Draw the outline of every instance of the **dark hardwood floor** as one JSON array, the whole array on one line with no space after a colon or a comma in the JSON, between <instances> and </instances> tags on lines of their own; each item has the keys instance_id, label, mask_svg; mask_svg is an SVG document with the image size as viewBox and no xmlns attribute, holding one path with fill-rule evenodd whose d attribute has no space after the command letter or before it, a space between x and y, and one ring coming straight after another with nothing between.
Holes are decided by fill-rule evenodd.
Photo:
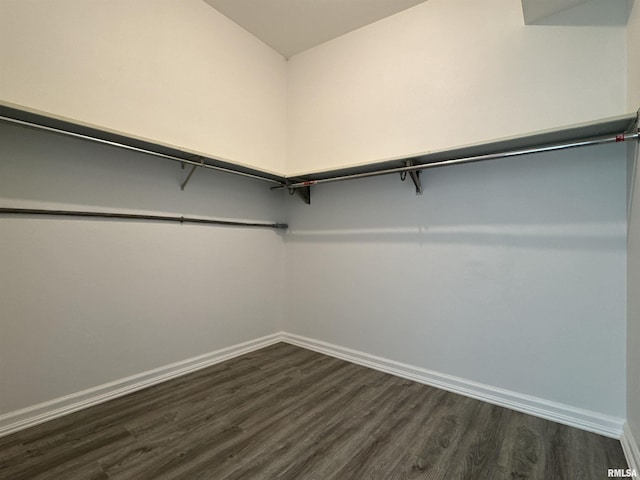
<instances>
[{"instance_id":1,"label":"dark hardwood floor","mask_svg":"<svg viewBox=\"0 0 640 480\"><path fill-rule=\"evenodd\" d=\"M8 480L36 480L259 479L473 479L571 479L606 479L608 468L627 468L620 442L385 374L297 347L281 343L138 392L17 433L0 439L0 478Z\"/></svg>"}]
</instances>

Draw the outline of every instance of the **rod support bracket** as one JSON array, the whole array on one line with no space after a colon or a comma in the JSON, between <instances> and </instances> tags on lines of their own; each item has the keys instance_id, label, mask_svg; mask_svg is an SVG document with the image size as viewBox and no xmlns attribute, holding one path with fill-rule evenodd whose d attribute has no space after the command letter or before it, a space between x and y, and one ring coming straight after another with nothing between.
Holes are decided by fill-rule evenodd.
<instances>
[{"instance_id":1,"label":"rod support bracket","mask_svg":"<svg viewBox=\"0 0 640 480\"><path fill-rule=\"evenodd\" d=\"M405 181L408 175L410 177L415 187L416 191L416 195L423 195L423 189L420 177L421 170L411 170L409 171L400 172L401 181ZM414 166L414 162L410 160L404 162L406 167L410 167Z\"/></svg>"},{"instance_id":2,"label":"rod support bracket","mask_svg":"<svg viewBox=\"0 0 640 480\"><path fill-rule=\"evenodd\" d=\"M193 165L187 176L183 182L181 184L181 190L184 191L187 185L195 171L198 167L198 165ZM200 158L200 162L203 166L204 164L204 158ZM182 167L184 170L185 164L186 163L182 163Z\"/></svg>"},{"instance_id":3,"label":"rod support bracket","mask_svg":"<svg viewBox=\"0 0 640 480\"><path fill-rule=\"evenodd\" d=\"M290 195L296 194L303 200L305 204L311 204L311 194L310 185L308 185L292 188L288 186L293 182L288 180L286 184L286 188L287 188Z\"/></svg>"}]
</instances>

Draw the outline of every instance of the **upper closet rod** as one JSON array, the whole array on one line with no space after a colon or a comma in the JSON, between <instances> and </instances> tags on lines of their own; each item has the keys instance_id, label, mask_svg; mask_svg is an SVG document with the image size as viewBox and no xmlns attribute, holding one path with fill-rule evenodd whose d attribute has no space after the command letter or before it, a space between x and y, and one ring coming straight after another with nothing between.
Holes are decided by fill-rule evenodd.
<instances>
[{"instance_id":1,"label":"upper closet rod","mask_svg":"<svg viewBox=\"0 0 640 480\"><path fill-rule=\"evenodd\" d=\"M298 182L287 185L281 185L270 188L275 189L287 188L292 190L319 184L398 173L419 171L430 168L471 163L489 160L499 159L531 154L560 150L578 147L599 145L622 142L630 140L638 140L640 135L637 129L632 133L626 133L609 136L592 137L577 141L549 145L508 151L500 153L471 156L414 165L390 168L376 171L362 173L358 173L320 179L303 181ZM414 157L418 159L421 157Z\"/></svg>"},{"instance_id":2,"label":"upper closet rod","mask_svg":"<svg viewBox=\"0 0 640 480\"><path fill-rule=\"evenodd\" d=\"M227 173L274 183L278 185L283 185L280 181L267 177L208 164L201 161L194 161L150 150L100 138L69 131L39 124L4 116L0 116L0 121L4 121L28 127L52 132L103 144L167 159L198 167L210 169Z\"/></svg>"}]
</instances>

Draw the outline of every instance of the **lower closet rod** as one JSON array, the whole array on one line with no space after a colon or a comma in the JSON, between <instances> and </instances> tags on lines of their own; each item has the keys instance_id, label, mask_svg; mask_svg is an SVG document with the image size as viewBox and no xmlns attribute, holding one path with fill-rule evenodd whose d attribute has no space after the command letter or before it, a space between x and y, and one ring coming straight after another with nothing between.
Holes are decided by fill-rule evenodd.
<instances>
[{"instance_id":1,"label":"lower closet rod","mask_svg":"<svg viewBox=\"0 0 640 480\"><path fill-rule=\"evenodd\" d=\"M194 218L179 216L169 216L138 214L113 213L105 212L70 211L66 210L31 209L18 208L0 208L0 215L9 215L7 214L22 215L57 216L78 217L101 218L135 220L145 220L169 222L219 225L282 229L288 229L287 223L267 223L232 220L219 220Z\"/></svg>"}]
</instances>

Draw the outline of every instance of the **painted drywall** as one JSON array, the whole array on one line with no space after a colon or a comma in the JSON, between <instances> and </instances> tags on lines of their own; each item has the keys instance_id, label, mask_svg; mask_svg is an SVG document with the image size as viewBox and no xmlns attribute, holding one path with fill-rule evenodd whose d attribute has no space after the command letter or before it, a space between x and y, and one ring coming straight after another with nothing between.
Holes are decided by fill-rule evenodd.
<instances>
[{"instance_id":1,"label":"painted drywall","mask_svg":"<svg viewBox=\"0 0 640 480\"><path fill-rule=\"evenodd\" d=\"M279 331L281 327L283 244L282 236L274 230L146 222L0 216L0 415ZM198 169L183 193L179 186L186 173L178 163L0 123L0 207L72 209L281 221L283 193L269 191L269 184Z\"/></svg>"},{"instance_id":2,"label":"painted drywall","mask_svg":"<svg viewBox=\"0 0 640 480\"><path fill-rule=\"evenodd\" d=\"M397 175L315 186L310 207L293 198L288 201L290 228L286 235L286 291L288 296L284 331L411 365L621 419L625 418L625 339L626 221L625 190L626 153L624 146L614 145L429 170L423 175L424 195L416 196L410 181L402 183Z\"/></svg>"},{"instance_id":3,"label":"painted drywall","mask_svg":"<svg viewBox=\"0 0 640 480\"><path fill-rule=\"evenodd\" d=\"M284 172L286 123L286 62L284 58L201 0L62 0L51 2L36 0L2 0L0 8L0 101L14 104L184 148L277 173Z\"/></svg>"},{"instance_id":4,"label":"painted drywall","mask_svg":"<svg viewBox=\"0 0 640 480\"><path fill-rule=\"evenodd\" d=\"M640 52L638 48L640 44L640 2L634 1L629 4L631 9L627 25L627 66L628 70L627 89L628 111L634 111L640 110Z\"/></svg>"},{"instance_id":5,"label":"painted drywall","mask_svg":"<svg viewBox=\"0 0 640 480\"><path fill-rule=\"evenodd\" d=\"M627 422L633 438L637 441L640 437L640 300L637 294L640 289L640 176L637 172L640 147L637 142L628 146L628 163L630 174L629 182L632 186L630 199L631 203L629 210L627 256L627 397ZM637 47L640 43L640 2L636 1L631 4L631 10L627 27L628 85L628 102L629 110L640 109L640 53Z\"/></svg>"},{"instance_id":6,"label":"painted drywall","mask_svg":"<svg viewBox=\"0 0 640 480\"><path fill-rule=\"evenodd\" d=\"M624 27L574 27L524 26L520 3L509 0L430 0L422 4L290 58L289 62L287 171L290 175L342 166L365 163L582 122L620 114L626 112L626 35Z\"/></svg>"},{"instance_id":7,"label":"painted drywall","mask_svg":"<svg viewBox=\"0 0 640 480\"><path fill-rule=\"evenodd\" d=\"M629 160L635 166L634 170L632 203L629 214L629 226L627 252L628 259L627 272L627 399L627 422L635 440L640 442L640 299L638 295L640 288L640 175L637 173L640 147L637 143L628 148Z\"/></svg>"}]
</instances>

